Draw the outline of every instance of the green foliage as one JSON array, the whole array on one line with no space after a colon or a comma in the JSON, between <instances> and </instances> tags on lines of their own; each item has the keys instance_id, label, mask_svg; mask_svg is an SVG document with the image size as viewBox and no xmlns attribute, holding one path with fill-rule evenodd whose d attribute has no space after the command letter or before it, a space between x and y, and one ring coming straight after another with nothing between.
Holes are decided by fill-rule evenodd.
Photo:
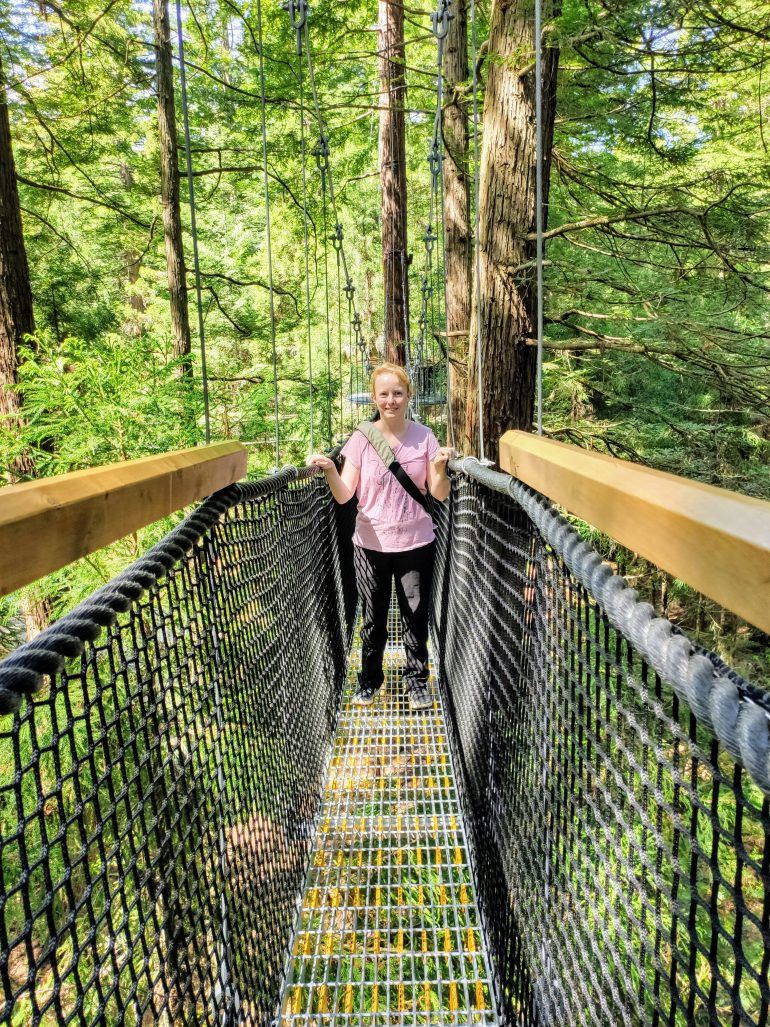
<instances>
[{"instance_id":1,"label":"green foliage","mask_svg":"<svg viewBox=\"0 0 770 1027\"><path fill-rule=\"evenodd\" d=\"M546 278L546 430L552 436L760 497L770 498L770 279L767 96L767 6L740 0L694 6L670 0L565 0L547 35L562 51L547 222L561 231L548 242ZM173 361L161 211L150 4L145 0L20 1L0 8L0 34L38 330L21 355L20 384L26 423L22 434L0 429L0 467L5 475L21 452L32 452L39 474L52 474L197 444L204 438L199 356L190 382ZM189 105L214 439L235 438L250 443L252 473L274 465L275 401L264 200L257 5L211 0L185 10ZM301 461L308 449L328 445L359 413L344 398L365 388L365 366L350 340L343 284L329 239L336 225L312 152L319 135L305 68L302 111L293 34L279 4L265 4L262 12L267 99L268 171L273 261L280 461ZM375 357L382 328L377 119L376 3L313 4L310 24L316 81L331 146L330 161L367 354ZM407 149L413 333L419 312L419 282L426 267L420 240L429 214L428 144L435 100L435 42L429 34L430 3L407 10ZM591 539L656 606L753 677L770 676L765 642L685 587L660 575L604 538ZM165 521L52 576L39 586L58 612L75 604L151 545L167 528ZM19 596L0 600L0 652L12 648L21 631ZM301 126L305 134L310 277L308 310L305 293ZM413 867L413 890L436 891L436 871ZM484 40L491 3L480 5L480 41ZM699 843L707 852L713 841L701 817ZM723 799L719 817L730 822L736 807ZM184 206L185 245L190 265L189 211ZM735 878L733 865L720 868L726 880Z\"/></svg>"},{"instance_id":2,"label":"green foliage","mask_svg":"<svg viewBox=\"0 0 770 1027\"><path fill-rule=\"evenodd\" d=\"M27 424L27 445L34 449L37 466L43 474L50 475L193 445L199 440L187 434L180 412L191 405L199 422L201 415L200 392L185 383L168 347L164 350L150 334L134 336L110 331L87 341L70 337L59 343L48 334L41 336L23 355L19 376Z\"/></svg>"},{"instance_id":3,"label":"green foliage","mask_svg":"<svg viewBox=\"0 0 770 1027\"><path fill-rule=\"evenodd\" d=\"M556 354L547 371L547 427L558 436L759 496L770 496L769 343L767 158L762 109L764 45L754 31L755 8L739 0L719 8L675 3L566 5L551 32L562 53L548 227L571 225L548 244L547 337Z\"/></svg>"},{"instance_id":4,"label":"green foliage","mask_svg":"<svg viewBox=\"0 0 770 1027\"><path fill-rule=\"evenodd\" d=\"M748 0L696 7L676 2L569 3L546 26L561 55L547 224L559 233L547 245L545 424L552 436L765 498L770 496L768 233L770 228L764 91L770 57ZM43 474L199 443L204 436L197 337L192 382L182 382L170 356L170 321L161 212L151 8L145 0L119 0L106 8L92 0L73 0L65 6L25 0L2 13L3 56L39 334L23 355L21 387L29 424L22 438L0 430L0 460L5 470L23 449L31 450ZM191 140L214 438L237 438L249 443L253 473L276 464L274 385L263 172L257 5L214 0L183 8ZM345 398L366 388L364 356L352 343L343 272L329 243L336 219L313 154L320 132L305 63L300 90L294 35L278 4L262 6L280 453L278 462L301 461L310 447L328 446L360 414ZM313 5L309 24L315 84L330 148L330 165L367 357L376 359L382 326L377 134L379 94L375 5L358 1L341 5ZM407 11L407 148L413 337L417 336L420 279L427 269L422 238L430 211L428 152L435 100L436 47L429 29L430 4ZM182 194L190 301L195 299L185 180ZM309 306L305 295L302 136L308 219ZM440 259L434 251L432 317L441 327ZM491 4L480 4L478 38L485 41ZM182 170L184 144L177 68L177 115ZM484 53L480 64L483 90L486 67L496 57ZM435 340L429 337L429 359L441 359ZM49 584L66 590L66 573Z\"/></svg>"}]
</instances>

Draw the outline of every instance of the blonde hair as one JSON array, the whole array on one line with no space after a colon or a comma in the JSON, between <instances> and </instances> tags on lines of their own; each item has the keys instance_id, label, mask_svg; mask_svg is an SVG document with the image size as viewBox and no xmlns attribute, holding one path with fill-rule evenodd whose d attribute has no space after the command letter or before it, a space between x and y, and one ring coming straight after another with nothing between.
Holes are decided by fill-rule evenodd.
<instances>
[{"instance_id":1,"label":"blonde hair","mask_svg":"<svg viewBox=\"0 0 770 1027\"><path fill-rule=\"evenodd\" d=\"M370 376L370 393L375 397L375 387L377 377L385 373L393 374L405 388L408 396L412 396L412 384L408 374L402 366L389 362L384 362L373 369Z\"/></svg>"}]
</instances>

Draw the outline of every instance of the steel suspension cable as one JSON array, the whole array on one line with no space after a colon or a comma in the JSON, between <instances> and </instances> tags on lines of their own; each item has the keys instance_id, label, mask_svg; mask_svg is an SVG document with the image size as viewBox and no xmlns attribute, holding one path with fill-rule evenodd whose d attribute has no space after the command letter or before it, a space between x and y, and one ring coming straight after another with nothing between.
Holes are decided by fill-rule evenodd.
<instances>
[{"instance_id":1,"label":"steel suspension cable","mask_svg":"<svg viewBox=\"0 0 770 1027\"><path fill-rule=\"evenodd\" d=\"M342 334L342 293L341 270L341 248L343 233L341 224L336 223L333 245L336 257L337 320L338 369L339 375L339 398L340 434L344 434L344 417L343 394L343 357Z\"/></svg>"},{"instance_id":2,"label":"steel suspension cable","mask_svg":"<svg viewBox=\"0 0 770 1027\"><path fill-rule=\"evenodd\" d=\"M311 34L308 27L305 34L305 52L314 113L319 132L319 148L325 150L323 185L325 185L324 201L325 219L327 198L330 206L335 225L342 229L334 186L333 174L329 157L329 138L320 104L313 62ZM363 365L365 358L365 346L361 329L361 320L355 302L355 288L350 273L350 269L343 236L340 240L339 255L345 280L345 291L349 298L349 310L352 314L350 325L358 349L361 354ZM327 327L329 322L327 313ZM326 247L324 251L326 257Z\"/></svg>"},{"instance_id":3,"label":"steel suspension cable","mask_svg":"<svg viewBox=\"0 0 770 1027\"><path fill-rule=\"evenodd\" d=\"M319 141L317 160L322 183L323 259L326 329L326 365L327 369L326 392L326 406L327 440L330 449L333 444L331 383L331 337L329 285L328 248L328 194L327 177L329 152L327 138L323 135Z\"/></svg>"},{"instance_id":4,"label":"steel suspension cable","mask_svg":"<svg viewBox=\"0 0 770 1027\"><path fill-rule=\"evenodd\" d=\"M542 73L542 0L535 0L534 8L535 78L536 184L536 328L537 350L536 386L536 427L538 436L543 434L543 165ZM546 829L543 903L550 913L551 873L551 832L549 824Z\"/></svg>"},{"instance_id":5,"label":"steel suspension cable","mask_svg":"<svg viewBox=\"0 0 770 1027\"><path fill-rule=\"evenodd\" d=\"M178 57L185 142L186 170L188 189L188 199L190 211L190 223L193 251L193 261L200 350L201 356L201 376L204 406L204 434L207 445L211 440L209 389L207 369L205 334L196 218L196 208L194 184L192 169L188 100L187 96L185 62L181 10L181 0L176 0L176 11L178 50Z\"/></svg>"},{"instance_id":6,"label":"steel suspension cable","mask_svg":"<svg viewBox=\"0 0 770 1027\"><path fill-rule=\"evenodd\" d=\"M437 347L438 345L437 334L439 324L436 309L437 304L436 299L435 274L434 276L432 250L437 237L433 227L433 214L431 210L428 227L430 230L430 235L432 242L430 249L427 254L427 261L429 281L429 292L431 323L430 344L430 354L431 362L435 364L437 359Z\"/></svg>"},{"instance_id":7,"label":"steel suspension cable","mask_svg":"<svg viewBox=\"0 0 770 1027\"><path fill-rule=\"evenodd\" d=\"M296 34L297 66L299 101L301 170L303 225L303 243L305 283L306 319L309 391L310 451L314 452L314 400L311 310L309 265L309 241L307 195L307 149L305 127L303 44L307 31L307 21L308 9L306 0L285 0L282 6L289 16L291 25Z\"/></svg>"},{"instance_id":8,"label":"steel suspension cable","mask_svg":"<svg viewBox=\"0 0 770 1027\"><path fill-rule=\"evenodd\" d=\"M536 398L537 434L542 436L543 432L543 130L542 107L542 0L535 0L534 17L535 55L535 121L536 143L536 261L537 286L536 311L537 363L536 376ZM543 903L550 915L552 874L551 869L551 824L546 829ZM545 786L545 768L541 782Z\"/></svg>"},{"instance_id":9,"label":"steel suspension cable","mask_svg":"<svg viewBox=\"0 0 770 1027\"><path fill-rule=\"evenodd\" d=\"M307 335L309 393L310 437L310 449L314 451L314 393L312 343L311 310L309 265L309 243L307 197L306 143L304 119L303 70L302 54L300 50L298 63L301 137L302 187L303 217L303 241Z\"/></svg>"},{"instance_id":10,"label":"steel suspension cable","mask_svg":"<svg viewBox=\"0 0 770 1027\"><path fill-rule=\"evenodd\" d=\"M474 246L476 313L476 340L478 413L479 457L482 463L485 459L485 445L483 419L484 400L483 365L483 337L479 305L480 289L480 210L479 206L480 186L479 121L478 110L477 32L476 9L476 0L471 0L471 45L472 67L473 118L474 162Z\"/></svg>"},{"instance_id":11,"label":"steel suspension cable","mask_svg":"<svg viewBox=\"0 0 770 1027\"><path fill-rule=\"evenodd\" d=\"M357 390L354 388L354 358L357 360L358 355L354 345L352 318L352 304L353 290L352 283L346 283L345 292L348 304L348 319L349 331L348 335L349 371L349 395L352 397ZM348 426L352 431L353 425L352 419Z\"/></svg>"},{"instance_id":12,"label":"steel suspension cable","mask_svg":"<svg viewBox=\"0 0 770 1027\"><path fill-rule=\"evenodd\" d=\"M327 198L335 225L342 229L334 186L333 172L329 158L329 134L326 128L320 104L313 63L311 34L308 27L305 36L305 51L314 112L319 131L319 148L325 150L323 183L325 187L324 198L325 225L326 223L326 204ZM339 244L339 255L345 280L345 291L349 298L349 309L352 314L350 325L364 366L366 359L366 350L361 328L361 319L355 303L355 288L350 273L350 268L344 244L344 235L340 235ZM327 312L327 327L329 321ZM329 368L329 382L331 377ZM326 247L324 251L326 257Z\"/></svg>"},{"instance_id":13,"label":"steel suspension cable","mask_svg":"<svg viewBox=\"0 0 770 1027\"><path fill-rule=\"evenodd\" d=\"M542 105L542 0L535 0L534 22L535 48L535 95L536 149L536 257L537 291L536 333L537 339L537 394L536 398L537 416L537 435L543 435L543 268L543 128Z\"/></svg>"},{"instance_id":14,"label":"steel suspension cable","mask_svg":"<svg viewBox=\"0 0 770 1027\"><path fill-rule=\"evenodd\" d=\"M267 159L266 98L264 62L264 53L261 0L257 0L257 32L259 55L260 97L260 115L263 163L263 182L266 224L266 245L268 266L269 306L273 373L275 438L275 467L280 468L280 444L276 333L271 231L270 204Z\"/></svg>"},{"instance_id":15,"label":"steel suspension cable","mask_svg":"<svg viewBox=\"0 0 770 1027\"><path fill-rule=\"evenodd\" d=\"M429 306L430 312L430 331L427 336L429 340L429 362L434 368L437 364L437 348L440 329L440 306L437 302L436 295L436 278L439 271L434 272L433 251L438 239L438 223L436 209L436 177L434 169L435 165L434 160L435 152L432 144L429 159L429 164L431 168L431 189L427 222L423 236L423 243L425 250L425 270L423 296L423 301L426 317ZM437 314L437 305L439 309Z\"/></svg>"},{"instance_id":16,"label":"steel suspension cable","mask_svg":"<svg viewBox=\"0 0 770 1027\"><path fill-rule=\"evenodd\" d=\"M326 128L320 104L313 63L311 35L308 29L306 33L305 46L308 74L315 116L321 138L324 140L328 151L329 136ZM338 211L331 164L327 161L327 174L328 196L335 225L341 222ZM346 282L352 284L346 251L343 243L340 253ZM358 317L355 300L353 300L354 318Z\"/></svg>"},{"instance_id":17,"label":"steel suspension cable","mask_svg":"<svg viewBox=\"0 0 770 1027\"><path fill-rule=\"evenodd\" d=\"M424 374L423 370L425 359L424 355L428 322L429 281L428 256L428 237L427 232L423 235L423 242L426 252L426 259L423 269L420 288L420 311L418 319L418 328L414 366L419 373L414 375L414 405L417 419L420 420L420 410L423 399L423 386Z\"/></svg>"},{"instance_id":18,"label":"steel suspension cable","mask_svg":"<svg viewBox=\"0 0 770 1027\"><path fill-rule=\"evenodd\" d=\"M444 44L449 29L451 0L439 0L437 10L431 15L432 29L437 41L437 90L433 140L431 150L431 158L434 163L432 169L432 187L440 198L436 208L440 210L440 227L439 252L441 256L441 280L443 284L444 316L444 332L446 363L446 405L448 436L449 444L455 444L455 435L452 412L451 379L451 362L447 315L448 306L447 299L446 264L446 222L444 197L443 144L443 66Z\"/></svg>"}]
</instances>

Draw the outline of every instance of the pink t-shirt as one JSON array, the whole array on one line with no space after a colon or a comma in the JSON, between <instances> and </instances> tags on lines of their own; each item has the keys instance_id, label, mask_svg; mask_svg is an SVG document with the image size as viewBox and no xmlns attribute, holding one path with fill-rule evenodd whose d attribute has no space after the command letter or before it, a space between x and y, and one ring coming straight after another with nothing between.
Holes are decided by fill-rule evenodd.
<instances>
[{"instance_id":1,"label":"pink t-shirt","mask_svg":"<svg viewBox=\"0 0 770 1027\"><path fill-rule=\"evenodd\" d=\"M358 508L353 543L364 548L384 552L405 551L425 545L434 540L434 526L429 515L407 492L385 465L372 445L361 432L355 430L341 451L344 458L361 471L357 488ZM427 492L428 465L435 458L439 445L433 433L420 423L409 420L404 438L393 449L396 458L423 493Z\"/></svg>"}]
</instances>

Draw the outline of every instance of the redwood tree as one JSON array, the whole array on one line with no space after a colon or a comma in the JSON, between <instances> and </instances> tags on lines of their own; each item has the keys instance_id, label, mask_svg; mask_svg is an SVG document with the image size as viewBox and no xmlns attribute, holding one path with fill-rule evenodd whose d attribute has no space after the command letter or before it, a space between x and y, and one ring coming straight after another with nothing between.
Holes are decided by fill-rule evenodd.
<instances>
[{"instance_id":1,"label":"redwood tree","mask_svg":"<svg viewBox=\"0 0 770 1027\"><path fill-rule=\"evenodd\" d=\"M25 338L34 332L33 304L26 251L24 243L7 104L4 89L0 94L0 417L3 429L18 433L23 426L22 403L17 390L18 348ZM11 471L14 478L27 478L33 475L33 464L28 454L21 454L16 459Z\"/></svg>"},{"instance_id":2,"label":"redwood tree","mask_svg":"<svg viewBox=\"0 0 770 1027\"><path fill-rule=\"evenodd\" d=\"M158 111L161 192L167 271L173 335L173 352L175 357L184 359L183 368L190 373L191 338L189 320L186 275L180 207L180 183L173 78L173 61L167 0L153 0L153 13Z\"/></svg>"},{"instance_id":3,"label":"redwood tree","mask_svg":"<svg viewBox=\"0 0 770 1027\"><path fill-rule=\"evenodd\" d=\"M468 102L466 88L469 75L468 60L468 25L466 0L455 0L444 47L443 71L447 99L443 111L443 138L445 151L443 171L444 189L444 220L445 224L444 253L446 285L446 310L447 344L450 355L450 383L449 392L452 409L452 421L456 438L462 430L465 414L465 395L467 372L468 335L471 317L472 265L468 147Z\"/></svg>"},{"instance_id":4,"label":"redwood tree","mask_svg":"<svg viewBox=\"0 0 770 1027\"><path fill-rule=\"evenodd\" d=\"M478 407L476 365L476 333L480 329L483 352L483 423L487 456L496 460L500 434L512 428L530 430L533 422L536 366L536 349L530 344L535 333L536 296L534 272L535 242L527 238L534 231L536 211L536 141L535 116L534 31L531 3L526 0L493 0L488 47L488 75L484 112L480 183L480 283L474 294L463 449L474 453L478 448ZM543 57L543 114L544 206L547 202L554 122L558 51L548 46Z\"/></svg>"},{"instance_id":5,"label":"redwood tree","mask_svg":"<svg viewBox=\"0 0 770 1027\"><path fill-rule=\"evenodd\" d=\"M380 101L379 158L381 193L381 219L385 308L384 339L386 360L405 365L408 318L407 188L405 141L405 110L406 88L404 32L404 8L398 0L379 0L379 37Z\"/></svg>"},{"instance_id":6,"label":"redwood tree","mask_svg":"<svg viewBox=\"0 0 770 1027\"><path fill-rule=\"evenodd\" d=\"M35 330L32 294L26 250L24 240L7 104L0 63L0 430L18 435L24 427L22 400L18 392L18 348ZM46 600L26 599L22 605L28 638L36 634L50 621L50 607ZM9 483L34 476L34 463L29 453L22 450L14 459L10 467L3 468L3 475Z\"/></svg>"}]
</instances>

